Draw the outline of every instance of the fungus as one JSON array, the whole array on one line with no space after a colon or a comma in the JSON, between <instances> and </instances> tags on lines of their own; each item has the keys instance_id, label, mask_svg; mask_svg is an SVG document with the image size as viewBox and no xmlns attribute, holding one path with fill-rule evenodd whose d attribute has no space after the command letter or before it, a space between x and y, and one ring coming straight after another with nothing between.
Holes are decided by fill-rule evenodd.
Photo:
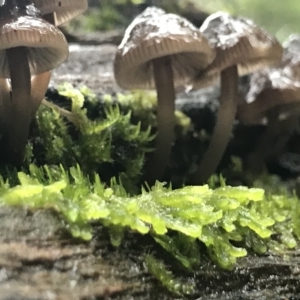
<instances>
[{"instance_id":1,"label":"fungus","mask_svg":"<svg viewBox=\"0 0 300 300\"><path fill-rule=\"evenodd\" d=\"M75 17L83 13L88 7L88 0L59 0L61 1L53 0L33 0L34 4L38 8L45 19L51 23L57 26L61 25L69 21Z\"/></svg>"},{"instance_id":2,"label":"fungus","mask_svg":"<svg viewBox=\"0 0 300 300\"><path fill-rule=\"evenodd\" d=\"M0 76L2 80L3 95L2 99L1 122L2 143L3 147L1 159L8 163L12 163L16 165L21 164L25 147L29 132L29 127L32 115L38 107L35 99L32 104L31 94L34 94L34 98L39 97L39 91L31 89L31 75L36 75L44 73L55 68L68 58L68 44L63 34L54 26L39 17L39 11L32 5L32 1L5 1L0 8ZM33 77L33 86L35 89L38 85ZM2 78L10 78L10 86L7 80ZM47 81L47 77L42 79Z\"/></svg>"},{"instance_id":3,"label":"fungus","mask_svg":"<svg viewBox=\"0 0 300 300\"><path fill-rule=\"evenodd\" d=\"M214 61L204 70L200 70L192 82L193 89L197 89L216 81L220 77L221 85L220 105L216 122L209 146L200 163L195 174L191 178L192 183L199 184L206 182L216 169L220 161L228 143L235 118L238 101L238 77L255 71L264 67L277 64L281 61L282 55L282 48L279 42L265 31L256 26L251 20L240 17L234 17L222 12L218 12L208 17L200 28L200 32L207 38L216 51L216 56Z\"/></svg>"},{"instance_id":4,"label":"fungus","mask_svg":"<svg viewBox=\"0 0 300 300\"><path fill-rule=\"evenodd\" d=\"M146 171L148 183L152 184L156 180L161 179L168 164L170 154L173 140L175 120L174 114L175 110L175 88L185 85L190 78L194 77L197 71L207 67L212 61L215 54L212 48L196 27L185 19L173 14L168 14L162 10L155 7L149 7L145 11L138 15L127 29L124 37L118 48L114 63L114 70L115 78L120 87L127 89L156 89L158 102L157 111L157 125L158 131L156 139L156 149L152 158Z\"/></svg>"},{"instance_id":5,"label":"fungus","mask_svg":"<svg viewBox=\"0 0 300 300\"><path fill-rule=\"evenodd\" d=\"M243 104L238 106L238 119L243 123L247 125L264 122L267 123L265 131L260 139L254 152L250 154L246 160L246 168L250 171L257 173L262 172L265 161L271 157L281 153L286 143L292 134L299 125L300 103L300 58L299 54L300 50L300 35L292 35L284 44L284 49L282 61L279 67L270 67L253 74L251 78L249 91Z\"/></svg>"},{"instance_id":6,"label":"fungus","mask_svg":"<svg viewBox=\"0 0 300 300\"><path fill-rule=\"evenodd\" d=\"M31 113L32 117L34 117L45 95L47 88L48 88L51 76L51 73L52 72L48 71L34 76L32 76L31 81L31 102L32 108Z\"/></svg>"},{"instance_id":7,"label":"fungus","mask_svg":"<svg viewBox=\"0 0 300 300\"><path fill-rule=\"evenodd\" d=\"M33 0L33 2L40 11L43 18L53 25L58 26L67 22L84 12L88 7L88 0L63 0L59 1L55 0ZM32 97L32 102L36 103L36 107L33 112L33 115L38 108L44 96L50 81L51 75L51 71L41 74L37 75L32 78L32 89L35 93L31 95Z\"/></svg>"}]
</instances>

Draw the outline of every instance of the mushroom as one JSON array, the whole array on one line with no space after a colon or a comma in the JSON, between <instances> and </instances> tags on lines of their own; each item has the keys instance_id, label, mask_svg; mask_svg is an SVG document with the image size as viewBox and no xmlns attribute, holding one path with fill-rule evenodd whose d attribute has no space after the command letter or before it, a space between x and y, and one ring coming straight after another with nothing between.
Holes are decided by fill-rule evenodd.
<instances>
[{"instance_id":1,"label":"mushroom","mask_svg":"<svg viewBox=\"0 0 300 300\"><path fill-rule=\"evenodd\" d=\"M10 163L17 164L21 164L26 143L28 136L30 123L32 115L36 110L38 105L34 99L39 96L40 92L34 89L38 86L33 77L33 90L31 87L31 75L35 75L44 73L55 68L68 58L68 44L63 34L54 26L39 17L39 12L30 1L11 0L13 1L5 1L0 7L0 74L2 89L2 94L6 94L2 98L0 117L3 149L1 158ZM42 83L47 83L48 78L46 75ZM10 86L5 78L10 78ZM32 102L31 93L34 97Z\"/></svg>"},{"instance_id":2,"label":"mushroom","mask_svg":"<svg viewBox=\"0 0 300 300\"><path fill-rule=\"evenodd\" d=\"M73 18L79 15L85 11L88 7L88 0L59 0L61 1L53 0L33 0L33 2L38 10L39 9L45 20L54 25L58 26L69 21ZM45 94L47 88L49 84L51 76L51 72L45 72L45 73L34 76L32 80L32 89L36 92L32 97L32 101L37 104L36 109L37 110Z\"/></svg>"},{"instance_id":3,"label":"mushroom","mask_svg":"<svg viewBox=\"0 0 300 300\"><path fill-rule=\"evenodd\" d=\"M47 72L42 73L31 77L31 102L32 108L31 112L32 118L34 117L42 101L43 100L51 78L51 71L47 71Z\"/></svg>"},{"instance_id":4,"label":"mushroom","mask_svg":"<svg viewBox=\"0 0 300 300\"><path fill-rule=\"evenodd\" d=\"M156 89L158 102L157 107L157 125L158 131L156 139L156 149L152 158L146 171L148 183L152 184L156 179L161 180L168 163L173 140L175 120L175 88L184 86L188 80L196 75L197 70L200 70L208 66L214 58L215 54L212 48L196 27L193 26L189 21L174 14L168 14L161 9L154 7L149 7L134 19L126 31L123 39L117 50L114 62L114 70L115 78L120 87L124 89Z\"/></svg>"},{"instance_id":5,"label":"mushroom","mask_svg":"<svg viewBox=\"0 0 300 300\"><path fill-rule=\"evenodd\" d=\"M216 82L220 77L221 85L220 105L215 126L209 146L203 158L191 180L192 184L200 184L206 182L216 169L220 161L229 141L239 99L238 92L238 77L270 65L276 65L281 61L282 53L282 47L279 42L265 31L254 24L251 20L241 17L235 17L223 12L217 12L208 17L200 28L200 32L207 38L216 51L216 59L204 70L200 70L191 83L194 89L198 89Z\"/></svg>"},{"instance_id":6,"label":"mushroom","mask_svg":"<svg viewBox=\"0 0 300 300\"><path fill-rule=\"evenodd\" d=\"M88 7L88 1L86 0L33 0L34 4L38 8L45 19L51 23L57 26L61 25L69 21L75 17L83 13Z\"/></svg>"},{"instance_id":7,"label":"mushroom","mask_svg":"<svg viewBox=\"0 0 300 300\"><path fill-rule=\"evenodd\" d=\"M266 160L273 156L280 154L283 150L287 141L299 125L300 103L300 35L293 35L283 44L284 49L282 61L279 67L270 67L253 74L250 83L250 88L244 103L238 107L238 119L243 123L248 125L265 122L267 125L264 133L260 139L254 152L249 155L246 160L246 168L254 173L260 173L263 169Z\"/></svg>"}]
</instances>

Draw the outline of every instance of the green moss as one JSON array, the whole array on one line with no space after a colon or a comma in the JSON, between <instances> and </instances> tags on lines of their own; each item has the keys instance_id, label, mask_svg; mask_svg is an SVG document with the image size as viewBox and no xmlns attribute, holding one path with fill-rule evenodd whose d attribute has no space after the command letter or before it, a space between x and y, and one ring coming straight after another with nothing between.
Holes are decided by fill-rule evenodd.
<instances>
[{"instance_id":1,"label":"green moss","mask_svg":"<svg viewBox=\"0 0 300 300\"><path fill-rule=\"evenodd\" d=\"M192 293L195 287L190 283L185 283L180 281L173 276L172 272L170 272L162 262L158 260L153 256L151 255L147 255L145 259L145 263L150 273L166 288L171 292L177 295L178 296L188 295Z\"/></svg>"},{"instance_id":2,"label":"green moss","mask_svg":"<svg viewBox=\"0 0 300 300\"><path fill-rule=\"evenodd\" d=\"M90 221L98 220L106 226L110 226L130 229L143 234L152 234L159 243L186 267L193 265L189 261L196 257L183 258L187 256L172 247L168 248L171 244L169 239L164 237L170 230L185 235L193 244L197 238L205 244L212 258L220 265L225 268L233 268L237 258L246 255L249 248L260 253L266 251L270 245L275 245L270 236L275 233L280 239L285 249L294 247L297 243L294 236L297 232L298 225L294 221L299 212L298 202L296 198L264 196L264 191L260 189L249 189L242 187L223 187L212 190L206 186L189 186L176 190L172 190L158 183L148 192L144 191L138 196L129 196L124 188L113 182L110 187L106 187L101 181L97 174L92 180L85 176L78 166L66 171L63 167L57 168L45 167L41 169L31 164L29 176L21 171L18 175L21 185L10 188L8 184L1 183L1 201L6 204L13 204L26 205L30 207L41 207L50 206L61 212L74 236L89 239L93 236ZM242 246L234 246L231 241L242 242Z\"/></svg>"},{"instance_id":3,"label":"green moss","mask_svg":"<svg viewBox=\"0 0 300 300\"><path fill-rule=\"evenodd\" d=\"M66 168L79 164L80 167L84 174L91 176L95 173L100 174L104 181L108 182L113 177L117 177L128 190L135 191L136 185L140 178L144 163L145 153L150 152L152 148L149 142L153 140L154 136L149 125L141 127L141 120L136 123L132 122L132 113L129 109L121 111L120 106L108 101L102 102L101 110L98 110L99 101L93 93L86 88L79 90L72 87L71 85L66 84L58 88L59 94L66 97L65 100L69 105L74 116L75 126L69 122L58 113L47 107L42 107L38 112L33 128L29 146L27 163L33 162L39 165L61 165ZM95 111L96 115L91 118L87 117L87 108L83 107L87 102L89 111Z\"/></svg>"}]
</instances>

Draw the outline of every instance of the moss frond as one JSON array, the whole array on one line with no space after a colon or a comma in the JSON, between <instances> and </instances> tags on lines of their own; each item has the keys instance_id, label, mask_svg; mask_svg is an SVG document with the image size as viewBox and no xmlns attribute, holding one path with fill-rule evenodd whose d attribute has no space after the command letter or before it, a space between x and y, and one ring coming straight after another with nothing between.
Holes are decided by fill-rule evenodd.
<instances>
[{"instance_id":1,"label":"moss frond","mask_svg":"<svg viewBox=\"0 0 300 300\"><path fill-rule=\"evenodd\" d=\"M33 127L29 146L31 155L27 161L36 163L38 165L57 165L61 164L66 168L79 164L82 170L85 174L93 176L97 172L106 183L112 178L117 176L127 188L133 191L141 175L146 153L152 150L150 143L154 138L149 125L142 128L141 122L134 123L132 120L132 112L121 110L120 105L107 101L100 103L100 101L88 88L76 89L71 85L65 84L58 88L59 95L65 97L65 101L68 102L74 117L77 121L75 125L71 123L58 112L48 107L43 107L39 110ZM97 111L99 104L101 104L101 113L93 117L89 116L88 111Z\"/></svg>"},{"instance_id":2,"label":"moss frond","mask_svg":"<svg viewBox=\"0 0 300 300\"><path fill-rule=\"evenodd\" d=\"M148 192L144 191L138 196L129 196L122 186L112 182L110 188L104 185L97 174L91 181L82 171L79 166L68 169L44 167L40 168L31 164L29 175L22 172L18 173L20 185L10 188L2 182L1 191L1 202L7 204L17 204L32 207L53 207L62 213L74 236L90 239L92 235L91 221L99 221L106 226L133 230L143 234L151 233L160 244L187 267L193 264L181 254L165 246L171 242L164 236L170 231L185 235L190 241L191 245L197 239L205 244L212 258L224 268L232 268L238 258L247 255L247 248L260 252L266 251L270 246L275 247L271 236L275 234L282 240L281 245L285 248L295 247L297 243L295 236L298 226L295 215L295 207L298 207L297 199L283 196L265 196L263 189L226 186L213 190L206 186L189 186L176 190L172 190L157 182L155 186ZM242 242L242 246L235 246L231 241Z\"/></svg>"},{"instance_id":3,"label":"moss frond","mask_svg":"<svg viewBox=\"0 0 300 300\"><path fill-rule=\"evenodd\" d=\"M147 267L149 272L167 289L174 294L178 296L182 296L192 294L193 290L194 292L195 286L191 283L185 283L181 281L174 277L174 276L166 267L163 262L159 261L155 257L151 255L147 255L145 259L145 263Z\"/></svg>"}]
</instances>

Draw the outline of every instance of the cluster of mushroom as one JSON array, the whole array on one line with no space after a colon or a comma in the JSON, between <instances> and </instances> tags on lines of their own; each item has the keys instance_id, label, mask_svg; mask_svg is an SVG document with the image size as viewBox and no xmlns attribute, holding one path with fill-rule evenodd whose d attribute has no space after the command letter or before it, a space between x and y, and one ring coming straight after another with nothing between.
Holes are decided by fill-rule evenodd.
<instances>
[{"instance_id":1,"label":"cluster of mushroom","mask_svg":"<svg viewBox=\"0 0 300 300\"><path fill-rule=\"evenodd\" d=\"M154 7L150 7L138 15L127 29L115 57L114 66L115 79L120 86L125 89L156 89L158 102L157 109L157 123L158 131L156 141L156 149L147 171L147 180L151 185L156 180L161 180L168 164L173 140L175 90L184 86L194 90L213 85L220 81L221 87L220 104L216 123L209 146L196 171L192 176L189 183L196 184L204 183L215 171L222 157L230 138L232 127L237 113L238 107L243 101L239 99L238 88L238 77L254 72L269 66L277 66L282 62L283 48L276 38L254 24L251 20L241 17L234 17L226 13L220 12L210 15L199 29L195 27L187 20L177 15L167 13L161 9Z\"/></svg>"},{"instance_id":2,"label":"cluster of mushroom","mask_svg":"<svg viewBox=\"0 0 300 300\"><path fill-rule=\"evenodd\" d=\"M63 34L57 27L86 10L88 5L87 0L1 0L0 5L0 118L0 131L2 142L0 157L5 162L20 165L23 159L24 152L29 133L30 123L42 101L49 83L52 70L64 62L68 57L68 44Z\"/></svg>"},{"instance_id":3,"label":"cluster of mushroom","mask_svg":"<svg viewBox=\"0 0 300 300\"><path fill-rule=\"evenodd\" d=\"M274 157L280 156L284 151L288 141L299 127L300 103L300 35L293 33L283 44L283 54L281 62L278 66L265 68L253 74L250 83L250 87L245 100L238 108L237 118L246 125L251 125L261 123L266 124L266 128L257 145L255 151L248 155L245 161L245 168L253 173L259 173L264 170L266 162Z\"/></svg>"}]
</instances>

